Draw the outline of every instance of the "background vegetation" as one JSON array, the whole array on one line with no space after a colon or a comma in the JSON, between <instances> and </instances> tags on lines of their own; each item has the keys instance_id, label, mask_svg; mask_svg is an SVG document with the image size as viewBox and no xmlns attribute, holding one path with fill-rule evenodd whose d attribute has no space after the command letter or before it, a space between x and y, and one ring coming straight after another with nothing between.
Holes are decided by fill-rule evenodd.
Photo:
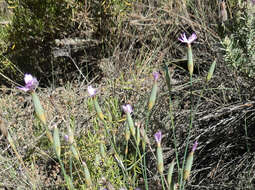
<instances>
[{"instance_id":1,"label":"background vegetation","mask_svg":"<svg viewBox=\"0 0 255 190\"><path fill-rule=\"evenodd\" d=\"M191 143L198 139L199 145L194 156L194 162L190 179L186 185L186 189L254 189L254 118L255 91L254 84L254 49L255 26L253 1L183 0L124 0L85 1L73 0L56 1L52 0L10 0L1 2L0 51L1 96L0 101L0 161L0 188L15 189L31 189L35 184L37 189L66 189L67 187L59 162L51 145L45 135L45 129L35 115L31 97L15 88L23 83L24 73L30 73L38 78L41 87L37 91L48 120L49 126L58 126L60 133L63 164L77 189L86 189L83 171L78 160L70 159L69 144L63 140L68 126L72 127L80 155L86 162L95 188L119 189L126 184L119 163L109 139L102 139L102 124L98 119L94 110L93 103L87 92L87 85L92 84L99 89L98 100L104 112L111 120L109 129L114 136L120 152L126 148L123 142L126 123L124 114L120 107L128 102L134 107L133 119L144 126L145 108L153 83L152 71L158 71L162 74L158 82L159 90L157 101L151 113L148 132L152 148L147 155L147 164L149 189L162 189L160 175L157 171L156 160L153 156L156 146L153 134L160 129L163 134L162 145L166 172L170 163L175 157L175 142L181 159L183 158L189 123L190 105L198 105L190 137ZM178 39L184 31L188 36L195 32L199 38L192 44L195 66L192 86L188 75L186 48ZM137 166L128 171L128 176L132 176L131 189L137 187L144 189L144 181L141 167ZM213 60L217 61L216 69L211 82L205 85L204 80ZM165 75L166 66L170 74L172 86L171 94L172 104L169 103L169 95ZM130 149L125 164L132 167L136 161L135 150ZM175 134L171 129L172 125L169 109L171 105L176 128ZM13 138L18 155L14 150L7 138L7 130ZM101 156L100 146L104 146L107 156ZM27 171L34 176L35 183L26 175ZM179 171L175 168L174 173L175 179Z\"/></svg>"}]
</instances>

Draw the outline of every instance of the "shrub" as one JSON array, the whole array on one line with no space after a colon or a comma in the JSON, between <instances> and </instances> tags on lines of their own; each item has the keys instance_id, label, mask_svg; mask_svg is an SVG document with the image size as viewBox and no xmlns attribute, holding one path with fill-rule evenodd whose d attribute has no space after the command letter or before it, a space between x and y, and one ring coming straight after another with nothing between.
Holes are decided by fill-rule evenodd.
<instances>
[{"instance_id":1,"label":"shrub","mask_svg":"<svg viewBox=\"0 0 255 190\"><path fill-rule=\"evenodd\" d=\"M72 33L72 24L71 20L72 10L68 7L68 3L64 1L44 0L28 0L18 1L14 0L9 2L13 7L13 14L12 23L8 29L8 38L11 44L12 48L9 52L9 56L14 64L23 70L27 70L47 75L50 72L46 72L51 68L50 53L50 48L56 38L63 38L68 34Z\"/></svg>"},{"instance_id":2,"label":"shrub","mask_svg":"<svg viewBox=\"0 0 255 190\"><path fill-rule=\"evenodd\" d=\"M11 61L19 68L23 71L35 73L41 78L43 77L49 79L55 74L65 79L69 79L66 73L70 73L77 70L77 67L82 70L86 69L86 73L91 71L87 67L87 63L99 58L111 56L114 50L118 40L116 31L118 27L116 20L119 14L124 15L131 7L132 0L123 2L114 0L108 1L76 1L32 0L24 0L20 1L14 0L7 1L13 8L13 16L12 23L8 28L8 38L11 47L7 53ZM70 39L76 42L77 40L82 43L68 44L58 44L56 40L60 41L64 39ZM67 54L56 57L52 56L54 49L68 51ZM88 61L80 61L85 59Z\"/></svg>"},{"instance_id":3,"label":"shrub","mask_svg":"<svg viewBox=\"0 0 255 190\"><path fill-rule=\"evenodd\" d=\"M231 27L227 28L231 33L225 36L223 43L225 54L225 60L229 65L233 66L236 70L245 74L251 77L255 77L255 69L253 63L255 60L254 53L255 55L255 47L254 43L255 31L255 19L253 11L254 7L253 3L250 1L246 1L248 2L243 2L239 4L239 11L237 11L231 23Z\"/></svg>"}]
</instances>

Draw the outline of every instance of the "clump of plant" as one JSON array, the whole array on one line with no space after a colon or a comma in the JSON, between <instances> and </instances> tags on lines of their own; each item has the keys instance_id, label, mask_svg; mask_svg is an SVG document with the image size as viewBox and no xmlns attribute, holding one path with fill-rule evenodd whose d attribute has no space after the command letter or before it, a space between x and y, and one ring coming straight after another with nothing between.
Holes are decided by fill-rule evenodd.
<instances>
[{"instance_id":1,"label":"clump of plant","mask_svg":"<svg viewBox=\"0 0 255 190\"><path fill-rule=\"evenodd\" d=\"M255 16L254 9L255 5L252 0L240 2L238 4L239 8L239 12L238 10L231 21L231 27L226 24L226 32L229 33L225 37L222 43L225 53L225 61L234 68L238 71L243 73L250 77L255 77L255 69L254 65L255 57L254 58L255 52L255 46L254 42L255 36Z\"/></svg>"},{"instance_id":2,"label":"clump of plant","mask_svg":"<svg viewBox=\"0 0 255 190\"><path fill-rule=\"evenodd\" d=\"M118 164L114 161L114 156L106 155L106 146L103 138L104 134L100 132L101 130L98 126L97 121L95 121L95 126L97 133L95 134L89 131L87 134L77 139L74 134L75 128L75 119L70 118L69 126L68 124L64 130L60 130L60 125L52 125L48 120L46 116L47 115L41 104L39 97L36 92L36 89L39 84L36 78L29 74L25 74L24 80L26 85L17 88L31 95L36 115L45 131L49 146L53 148L55 154L55 158L60 165L62 173L63 180L66 184L60 184L70 189L96 189L109 183L119 187L123 186L122 177L119 171ZM39 188L41 184L35 180L36 177L31 174L23 159L16 148L16 144L11 136L12 132L8 131L8 140L12 148L24 170L24 174L29 180L29 186L35 189ZM91 93L90 87L89 92Z\"/></svg>"},{"instance_id":3,"label":"clump of plant","mask_svg":"<svg viewBox=\"0 0 255 190\"><path fill-rule=\"evenodd\" d=\"M198 145L198 139L191 143L191 131L197 107L200 103L200 98L195 106L193 102L193 92L192 88L194 64L191 43L198 38L194 32L188 39L184 33L179 40L187 45L188 68L190 79L190 97L191 101L190 108L190 120L185 141L185 146L184 155L181 156L178 151L172 107L171 90L172 89L170 76L166 64L164 68L166 81L169 91L169 114L171 121L171 130L168 132L173 134L173 140L174 145L175 155L166 172L167 165L164 162L164 155L162 147L163 134L159 129L154 135L155 142L149 138L150 117L157 100L158 88L158 80L161 75L157 72L153 72L154 79L152 89L145 109L145 123L136 122L133 116L134 110L130 104L126 104L122 106L125 115L124 119L126 122L124 130L118 129L121 136L116 138L116 127L115 123L119 122L118 114L114 114L117 110L112 110L104 111L105 106L99 101L100 96L97 89L88 86L89 101L88 103L96 112L97 116L94 120L97 133L93 135L89 130L83 139L74 136L75 124L74 120L70 118L70 125L66 126L64 138L61 138L60 128L57 124L52 126L47 120L45 112L35 91L39 83L36 78L29 74L25 74L25 86L17 88L31 94L36 115L39 119L44 127L49 144L53 147L57 160L60 165L65 186L69 189L74 189L78 188L87 189L96 189L103 187L110 189L115 187L127 189L134 188L144 185L145 189L148 190L150 185L148 170L148 154L152 155L157 167L157 170L161 179L161 185L162 189L185 189L190 178L191 174L195 151ZM206 78L204 87L199 97L202 97L205 89L213 74L217 62L213 62ZM24 162L19 154L9 132L8 140L22 165L25 168ZM37 182L26 168L24 169L33 189L37 189ZM156 152L152 151L156 143ZM143 180L143 185L139 180L141 176ZM191 151L189 151L190 145L193 144Z\"/></svg>"}]
</instances>

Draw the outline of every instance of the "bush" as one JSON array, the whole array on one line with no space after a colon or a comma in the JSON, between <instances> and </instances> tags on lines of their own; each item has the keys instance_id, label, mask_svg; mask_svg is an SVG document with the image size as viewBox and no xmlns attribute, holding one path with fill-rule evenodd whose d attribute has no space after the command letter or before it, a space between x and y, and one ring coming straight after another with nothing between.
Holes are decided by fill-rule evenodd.
<instances>
[{"instance_id":1,"label":"bush","mask_svg":"<svg viewBox=\"0 0 255 190\"><path fill-rule=\"evenodd\" d=\"M253 63L255 60L254 53L255 55L255 47L254 43L255 33L255 19L253 11L254 7L253 2L247 1L249 2L243 2L239 4L239 9L233 19L231 23L231 27L227 28L232 32L224 38L223 44L225 53L225 60L229 65L233 66L236 70L254 78L255 76L255 68Z\"/></svg>"},{"instance_id":2,"label":"bush","mask_svg":"<svg viewBox=\"0 0 255 190\"><path fill-rule=\"evenodd\" d=\"M34 72L46 75L48 75L51 67L50 54L51 53L50 48L54 42L54 39L59 38L63 38L69 34L71 34L73 26L71 20L72 10L68 7L68 3L64 1L44 0L28 0L18 1L14 0L9 2L13 7L13 16L12 23L8 29L8 37L11 44L12 49L9 50L9 54L10 58L15 65L25 72Z\"/></svg>"},{"instance_id":3,"label":"bush","mask_svg":"<svg viewBox=\"0 0 255 190\"><path fill-rule=\"evenodd\" d=\"M85 66L86 72L90 72L91 68L87 68L88 63L99 58L111 56L117 43L118 39L116 33L118 26L115 22L118 14L125 15L126 11L130 10L132 0L123 2L114 0L108 1L77 1L31 0L24 0L20 1L14 0L7 1L13 8L13 16L12 23L8 29L8 39L11 44L7 53L11 61L24 72L29 72L34 73L41 78L51 79L53 75L66 79L71 79L67 74L77 70L77 65L81 71ZM51 57L54 49L68 51L68 53L62 56ZM57 44L64 39L74 41L79 43L71 44ZM74 62L78 64L74 67Z\"/></svg>"}]
</instances>

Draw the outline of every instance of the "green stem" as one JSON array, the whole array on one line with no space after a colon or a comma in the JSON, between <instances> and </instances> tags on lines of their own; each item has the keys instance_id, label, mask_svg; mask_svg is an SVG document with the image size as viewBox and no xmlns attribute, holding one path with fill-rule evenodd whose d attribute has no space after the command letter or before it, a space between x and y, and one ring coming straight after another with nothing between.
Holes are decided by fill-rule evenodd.
<instances>
[{"instance_id":1,"label":"green stem","mask_svg":"<svg viewBox=\"0 0 255 190\"><path fill-rule=\"evenodd\" d=\"M73 187L72 181L68 175L67 176L66 172L64 168L64 166L62 162L62 161L59 156L57 156L61 167L62 173L63 171L64 178L68 186L68 189L73 190L74 190L74 185Z\"/></svg>"},{"instance_id":2,"label":"green stem","mask_svg":"<svg viewBox=\"0 0 255 190\"><path fill-rule=\"evenodd\" d=\"M164 179L164 177L162 173L161 176L162 189L165 190Z\"/></svg>"},{"instance_id":3,"label":"green stem","mask_svg":"<svg viewBox=\"0 0 255 190\"><path fill-rule=\"evenodd\" d=\"M169 99L169 111L171 122L172 129L174 141L174 148L176 156L176 160L178 171L180 171L180 166L178 157L177 142L176 136L175 133L175 126L172 107L173 105L172 100L171 89L172 91L171 79L168 69L167 65L165 63L164 65L165 72L166 78L166 82L168 87Z\"/></svg>"},{"instance_id":4,"label":"green stem","mask_svg":"<svg viewBox=\"0 0 255 190\"><path fill-rule=\"evenodd\" d=\"M102 120L104 124L105 132L106 130L107 135L109 138L111 145L113 148L116 155L118 155L117 149L115 144L114 143L112 139L112 137L107 127L107 124L105 120ZM122 172L125 177L128 177L128 175L124 168L121 167Z\"/></svg>"},{"instance_id":5,"label":"green stem","mask_svg":"<svg viewBox=\"0 0 255 190\"><path fill-rule=\"evenodd\" d=\"M146 189L146 184L148 188L148 184L146 171L147 167L146 169L146 164L145 153L146 155L145 151L142 155L141 152L142 151L140 151L138 142L137 142L135 138L135 144L136 142L135 146L132 142L131 140L131 142L133 146L136 150L135 161L138 155L139 156L139 160L141 164L143 175L145 183L145 187ZM134 165L135 167L136 163L134 163Z\"/></svg>"},{"instance_id":6,"label":"green stem","mask_svg":"<svg viewBox=\"0 0 255 190\"><path fill-rule=\"evenodd\" d=\"M145 146L143 154L143 166L144 170L143 175L144 175L145 189L147 190L149 189L148 186L147 172L146 159L146 155L145 157L146 151L146 143ZM152 113L148 111L146 115L145 131L145 134L147 134L147 131L148 127L151 114Z\"/></svg>"},{"instance_id":7,"label":"green stem","mask_svg":"<svg viewBox=\"0 0 255 190\"><path fill-rule=\"evenodd\" d=\"M192 84L192 75L190 75L190 85L191 83L190 90L190 98L191 102L190 109L190 122L188 130L188 134L185 145L185 149L183 161L182 165L180 180L180 190L182 190L184 187L184 183L183 178L184 170L188 149L190 138L191 131L193 122L193 104L192 87L193 87Z\"/></svg>"},{"instance_id":8,"label":"green stem","mask_svg":"<svg viewBox=\"0 0 255 190\"><path fill-rule=\"evenodd\" d=\"M72 162L72 156L69 157L69 162L70 172L70 176L71 180L73 180L72 169L72 164L73 160Z\"/></svg>"},{"instance_id":9,"label":"green stem","mask_svg":"<svg viewBox=\"0 0 255 190\"><path fill-rule=\"evenodd\" d=\"M191 98L191 102L190 117L190 121L188 135L187 140L185 144L186 144L184 158L182 166L181 174L180 185L180 189L184 188L185 182L183 182L183 177L184 167L186 159L186 157L188 150L188 146L189 144L191 131L192 127L196 112L200 103L202 97L204 92L207 85L207 83L205 83L205 84L202 91L201 92L197 103L193 111L193 100L192 93L193 91L192 86L193 88L192 83L192 75L190 78L191 89L190 87Z\"/></svg>"}]
</instances>

